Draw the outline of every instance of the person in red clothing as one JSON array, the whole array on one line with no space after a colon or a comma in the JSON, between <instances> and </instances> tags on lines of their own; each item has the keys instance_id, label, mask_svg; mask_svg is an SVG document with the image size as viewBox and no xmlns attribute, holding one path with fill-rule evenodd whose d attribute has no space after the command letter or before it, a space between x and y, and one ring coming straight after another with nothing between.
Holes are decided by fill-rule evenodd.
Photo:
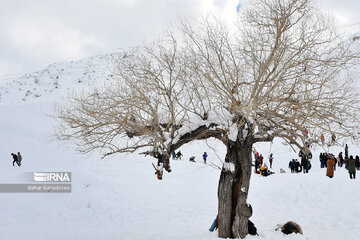
<instances>
[{"instance_id":1,"label":"person in red clothing","mask_svg":"<svg viewBox=\"0 0 360 240\"><path fill-rule=\"evenodd\" d=\"M260 166L264 165L263 164L263 158L262 154L260 154L259 159Z\"/></svg>"}]
</instances>

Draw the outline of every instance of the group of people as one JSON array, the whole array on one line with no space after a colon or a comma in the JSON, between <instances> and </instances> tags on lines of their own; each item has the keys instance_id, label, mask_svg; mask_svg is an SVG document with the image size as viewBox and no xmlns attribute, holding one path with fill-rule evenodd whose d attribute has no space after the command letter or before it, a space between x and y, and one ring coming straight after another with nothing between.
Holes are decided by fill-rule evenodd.
<instances>
[{"instance_id":1,"label":"group of people","mask_svg":"<svg viewBox=\"0 0 360 240\"><path fill-rule=\"evenodd\" d=\"M182 156L183 156L181 152L182 151L178 151L176 154L173 150L172 154L172 158L176 160L181 160ZM202 156L204 163L206 164L207 159L208 157L207 152L204 152ZM189 159L189 161L193 162L197 162L195 160L195 156L191 156Z\"/></svg>"},{"instance_id":2,"label":"group of people","mask_svg":"<svg viewBox=\"0 0 360 240\"><path fill-rule=\"evenodd\" d=\"M312 159L312 154L309 148L311 147L309 145L300 150L298 155L300 158L301 159L300 162L296 159L292 159L289 163L289 167L291 171L291 173L300 173L298 172L308 173L311 168L311 164L310 159Z\"/></svg>"},{"instance_id":3,"label":"group of people","mask_svg":"<svg viewBox=\"0 0 360 240\"><path fill-rule=\"evenodd\" d=\"M358 155L355 156L355 159L351 154L349 158L348 150L348 146L346 143L345 148L345 158L342 156L343 152L340 152L336 158L335 155L331 153L320 153L319 160L320 158L320 164L321 168L327 168L326 174L329 178L333 178L336 167L337 165L340 169L341 168L345 165L345 169L347 169L351 180L356 178L356 170L360 170L360 159Z\"/></svg>"},{"instance_id":4,"label":"group of people","mask_svg":"<svg viewBox=\"0 0 360 240\"><path fill-rule=\"evenodd\" d=\"M255 165L255 173L264 176L268 176L274 173L275 172L270 171L267 166L262 155L254 149L253 151L255 160L254 167ZM273 158L273 154L271 153L269 157L270 168L272 168Z\"/></svg>"},{"instance_id":5,"label":"group of people","mask_svg":"<svg viewBox=\"0 0 360 240\"><path fill-rule=\"evenodd\" d=\"M178 151L176 154L175 151L173 151L172 154L172 159L181 160L182 156L183 156L181 152L182 151Z\"/></svg>"},{"instance_id":6,"label":"group of people","mask_svg":"<svg viewBox=\"0 0 360 240\"><path fill-rule=\"evenodd\" d=\"M302 167L300 163L297 159L292 159L289 163L289 167L291 171L291 173L298 173L302 171Z\"/></svg>"},{"instance_id":7,"label":"group of people","mask_svg":"<svg viewBox=\"0 0 360 240\"><path fill-rule=\"evenodd\" d=\"M15 162L20 168L22 160L22 157L19 151L18 154L11 153L11 154L13 158L13 166L15 166Z\"/></svg>"}]
</instances>

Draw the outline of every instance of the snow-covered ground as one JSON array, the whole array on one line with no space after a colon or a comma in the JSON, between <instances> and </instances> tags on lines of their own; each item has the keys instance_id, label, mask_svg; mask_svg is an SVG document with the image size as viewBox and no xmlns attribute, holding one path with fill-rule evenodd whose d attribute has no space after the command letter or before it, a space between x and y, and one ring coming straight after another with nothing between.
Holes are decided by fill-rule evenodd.
<instances>
[{"instance_id":1,"label":"snow-covered ground","mask_svg":"<svg viewBox=\"0 0 360 240\"><path fill-rule=\"evenodd\" d=\"M12 240L45 239L61 240L66 239L76 240L149 239L181 240L188 239L198 240L217 239L217 232L210 233L208 230L217 213L217 187L220 171L216 166L220 166L226 150L220 142L214 140L194 142L185 146L181 150L184 156L182 160L172 161L173 173L166 173L162 181L157 181L151 162L155 162L153 158L132 154L120 154L101 160L99 154L83 155L75 152L71 144L61 145L52 138L54 120L48 116L52 111L54 101L64 96L73 89L84 72L79 70L72 73L71 69L80 69L72 63L54 64L39 73L7 83L0 83L0 183L26 183L26 173L33 172L67 171L72 172L72 193L0 193L0 239ZM318 158L321 148L313 149L312 168L308 174L291 174L287 167L288 161L298 155L277 140L272 144L265 143L254 146L267 159L271 151L274 155L274 175L263 177L253 174L248 201L253 206L254 212L251 219L258 229L259 237L248 236L247 239L297 239L356 240L360 234L360 209L357 205L360 198L359 179L350 180L345 168L336 170L334 179L330 179L325 176L325 169L321 169ZM304 234L286 236L274 230L276 225L291 220L299 223L302 227ZM23 154L23 163L21 167L13 167L10 153L19 151ZM25 91L38 88L39 97L26 97ZM360 149L349 143L349 154L360 155ZM209 156L208 164L202 164L201 155L205 150ZM99 76L109 76L107 70L100 64ZM53 75L55 69L63 69L64 75ZM342 148L325 149L337 154ZM196 156L195 163L187 161L191 155ZM57 76L58 88L51 84ZM284 174L278 173L281 167L288 172ZM87 66L86 59L77 64ZM41 84L35 83L37 76Z\"/></svg>"}]
</instances>

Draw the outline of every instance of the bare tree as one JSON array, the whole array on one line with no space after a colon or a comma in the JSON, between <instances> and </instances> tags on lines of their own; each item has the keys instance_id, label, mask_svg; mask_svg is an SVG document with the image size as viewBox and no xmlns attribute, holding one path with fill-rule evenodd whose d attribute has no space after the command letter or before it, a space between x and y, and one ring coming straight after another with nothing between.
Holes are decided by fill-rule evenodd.
<instances>
[{"instance_id":1,"label":"bare tree","mask_svg":"<svg viewBox=\"0 0 360 240\"><path fill-rule=\"evenodd\" d=\"M336 34L332 22L320 14L312 0L256 0L241 12L241 20L235 29L230 29L218 20L209 19L195 28L187 23L180 24L180 34L170 33L162 39L121 54L117 60L117 83L95 90L92 94L71 97L69 106L60 108L57 115L62 124L57 134L60 140L76 140L80 150L86 152L101 149L105 156L116 153L141 151L157 158L170 171L170 153L188 142L198 139L217 138L228 148L220 176L218 192L218 216L219 238L244 238L248 233L248 220L253 210L246 202L250 182L252 159L252 147L255 142L272 141L276 136L281 138L291 145L302 149L311 144L321 143L320 136L335 137L336 142L343 137L355 138L359 122L356 115L359 109L357 93L351 82L350 70L357 64L358 55L351 39L344 41Z\"/></svg>"}]
</instances>

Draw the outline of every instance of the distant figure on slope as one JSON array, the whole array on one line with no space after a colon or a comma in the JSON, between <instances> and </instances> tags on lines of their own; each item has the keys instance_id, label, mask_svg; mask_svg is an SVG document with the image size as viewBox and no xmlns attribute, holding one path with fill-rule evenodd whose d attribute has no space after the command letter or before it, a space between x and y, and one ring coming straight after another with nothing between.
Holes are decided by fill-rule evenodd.
<instances>
[{"instance_id":1,"label":"distant figure on slope","mask_svg":"<svg viewBox=\"0 0 360 240\"><path fill-rule=\"evenodd\" d=\"M206 161L208 156L206 152L204 152L203 157L202 155L205 165L206 163Z\"/></svg>"},{"instance_id":2,"label":"distant figure on slope","mask_svg":"<svg viewBox=\"0 0 360 240\"><path fill-rule=\"evenodd\" d=\"M181 152L182 151L178 151L176 154L176 159L180 159L180 161L182 156L183 156Z\"/></svg>"},{"instance_id":3,"label":"distant figure on slope","mask_svg":"<svg viewBox=\"0 0 360 240\"><path fill-rule=\"evenodd\" d=\"M15 165L13 164L18 163L18 158L16 154L12 153L11 154L13 158L13 163L12 163L14 167Z\"/></svg>"},{"instance_id":4,"label":"distant figure on slope","mask_svg":"<svg viewBox=\"0 0 360 240\"><path fill-rule=\"evenodd\" d=\"M173 151L171 152L172 158L173 160L177 158L176 157L175 151Z\"/></svg>"},{"instance_id":5,"label":"distant figure on slope","mask_svg":"<svg viewBox=\"0 0 360 240\"><path fill-rule=\"evenodd\" d=\"M327 169L326 176L329 176L327 177L332 178L334 175L334 168L335 160L333 158L335 157L330 157L330 155L327 161Z\"/></svg>"},{"instance_id":6,"label":"distant figure on slope","mask_svg":"<svg viewBox=\"0 0 360 240\"><path fill-rule=\"evenodd\" d=\"M195 160L195 156L191 156L189 159L189 161L194 162L195 162L194 158Z\"/></svg>"},{"instance_id":7,"label":"distant figure on slope","mask_svg":"<svg viewBox=\"0 0 360 240\"><path fill-rule=\"evenodd\" d=\"M17 162L18 166L21 166L22 158L21 154L19 153L21 152L18 152L17 157L18 161Z\"/></svg>"},{"instance_id":8,"label":"distant figure on slope","mask_svg":"<svg viewBox=\"0 0 360 240\"><path fill-rule=\"evenodd\" d=\"M273 154L271 153L269 157L270 167L271 168L272 168L273 158Z\"/></svg>"},{"instance_id":9,"label":"distant figure on slope","mask_svg":"<svg viewBox=\"0 0 360 240\"><path fill-rule=\"evenodd\" d=\"M351 155L348 162L348 170L350 177L350 179L355 179L356 175L356 168L355 170L356 165L356 161L353 157L352 155Z\"/></svg>"}]
</instances>

